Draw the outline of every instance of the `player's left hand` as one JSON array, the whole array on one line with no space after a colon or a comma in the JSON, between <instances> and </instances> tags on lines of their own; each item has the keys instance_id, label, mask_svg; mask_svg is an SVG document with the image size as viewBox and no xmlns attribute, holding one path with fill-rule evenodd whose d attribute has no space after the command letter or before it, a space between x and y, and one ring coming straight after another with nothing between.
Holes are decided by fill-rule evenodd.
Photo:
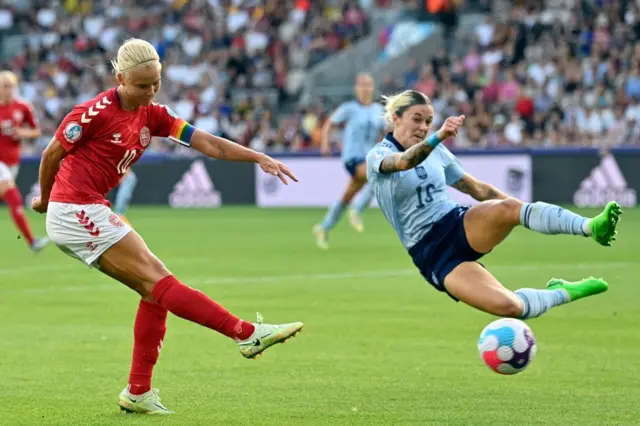
<instances>
[{"instance_id":1,"label":"player's left hand","mask_svg":"<svg viewBox=\"0 0 640 426\"><path fill-rule=\"evenodd\" d=\"M287 186L288 182L285 176L287 176L295 182L299 182L297 178L286 165L279 161L275 160L267 155L263 155L259 161L259 164L263 171L266 173L276 176Z\"/></svg>"},{"instance_id":2,"label":"player's left hand","mask_svg":"<svg viewBox=\"0 0 640 426\"><path fill-rule=\"evenodd\" d=\"M34 197L32 200L32 209L38 213L42 214L47 212L48 204L48 202L43 202L41 198L42 197Z\"/></svg>"}]
</instances>

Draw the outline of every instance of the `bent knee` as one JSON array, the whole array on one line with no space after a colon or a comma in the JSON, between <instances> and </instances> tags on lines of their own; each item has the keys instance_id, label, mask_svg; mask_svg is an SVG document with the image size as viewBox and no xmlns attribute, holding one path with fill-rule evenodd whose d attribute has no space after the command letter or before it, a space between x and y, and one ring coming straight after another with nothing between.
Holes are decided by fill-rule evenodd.
<instances>
[{"instance_id":1,"label":"bent knee","mask_svg":"<svg viewBox=\"0 0 640 426\"><path fill-rule=\"evenodd\" d=\"M152 298L152 294L153 288L157 282L171 274L162 261L150 252L148 252L142 255L141 274L142 281L141 296L146 299Z\"/></svg>"},{"instance_id":2,"label":"bent knee","mask_svg":"<svg viewBox=\"0 0 640 426\"><path fill-rule=\"evenodd\" d=\"M520 221L520 213L522 205L522 202L514 198L506 198L508 199L501 200L498 205L502 216L508 221L516 226Z\"/></svg>"},{"instance_id":3,"label":"bent knee","mask_svg":"<svg viewBox=\"0 0 640 426\"><path fill-rule=\"evenodd\" d=\"M1 197L10 189L15 187L15 185L14 181L10 180L0 180L0 197Z\"/></svg>"},{"instance_id":4,"label":"bent knee","mask_svg":"<svg viewBox=\"0 0 640 426\"><path fill-rule=\"evenodd\" d=\"M523 310L522 305L518 298L514 296L510 297L505 295L497 300L493 301L490 308L490 313L501 317L518 318L522 316Z\"/></svg>"}]
</instances>

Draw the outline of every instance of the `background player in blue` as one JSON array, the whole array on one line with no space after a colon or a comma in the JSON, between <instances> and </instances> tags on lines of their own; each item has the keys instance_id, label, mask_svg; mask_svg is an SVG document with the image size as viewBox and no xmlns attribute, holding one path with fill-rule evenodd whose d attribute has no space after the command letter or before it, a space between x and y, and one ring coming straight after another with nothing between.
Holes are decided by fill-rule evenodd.
<instances>
[{"instance_id":1,"label":"background player in blue","mask_svg":"<svg viewBox=\"0 0 640 426\"><path fill-rule=\"evenodd\" d=\"M380 139L385 127L384 112L382 105L373 102L374 84L373 78L367 74L359 74L356 79L355 90L357 100L346 102L339 106L326 123L323 129L322 145L321 149L324 154L328 154L330 150L328 138L332 127L336 125L345 124L341 157L346 169L351 176L351 180L340 200L330 207L322 223L314 226L313 230L318 246L324 249L328 249L328 233L338 222L344 211L356 195L360 193L349 213L350 223L358 232L362 232L364 228L361 216L362 211L368 206L374 194L366 183L366 175L365 158L367 153Z\"/></svg>"},{"instance_id":2,"label":"background player in blue","mask_svg":"<svg viewBox=\"0 0 640 426\"><path fill-rule=\"evenodd\" d=\"M125 213L128 209L133 193L137 185L137 177L134 172L130 169L123 177L120 182L116 196L114 206L114 212L127 224L131 225L128 219L126 218Z\"/></svg>"},{"instance_id":3,"label":"background player in blue","mask_svg":"<svg viewBox=\"0 0 640 426\"><path fill-rule=\"evenodd\" d=\"M541 202L525 203L509 197L496 188L467 174L452 153L439 143L449 137L455 136L459 127L463 124L464 116L447 118L441 129L427 139L427 135L434 116L434 110L427 96L419 92L411 90L386 98L385 117L394 130L367 155L367 173L369 182L386 218L390 222L421 273L435 288L476 308L494 315L527 319L539 316L552 307L606 291L609 285L603 280L591 277L575 282L552 278L543 290L524 288L513 292L505 288L477 260L501 243L517 225L545 234L566 234L592 237L599 244L609 246L614 239L621 210L617 203L611 201L601 214L591 219L585 218L560 207ZM447 195L448 184L482 202L469 208L458 205Z\"/></svg>"}]
</instances>

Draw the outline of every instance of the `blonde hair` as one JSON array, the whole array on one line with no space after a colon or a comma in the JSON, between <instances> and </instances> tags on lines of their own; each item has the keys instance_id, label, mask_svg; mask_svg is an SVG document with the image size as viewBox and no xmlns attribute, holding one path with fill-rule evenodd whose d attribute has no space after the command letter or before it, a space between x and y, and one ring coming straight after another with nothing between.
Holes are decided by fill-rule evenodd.
<instances>
[{"instance_id":1,"label":"blonde hair","mask_svg":"<svg viewBox=\"0 0 640 426\"><path fill-rule=\"evenodd\" d=\"M414 90L406 90L391 96L383 96L383 100L385 101L385 110L384 117L387 123L391 127L393 127L394 116L400 117L406 110L415 105L426 105L431 106L432 104L429 98L421 92Z\"/></svg>"},{"instance_id":2,"label":"blonde hair","mask_svg":"<svg viewBox=\"0 0 640 426\"><path fill-rule=\"evenodd\" d=\"M117 58L111 60L111 64L116 75L122 73L123 75L128 71L141 67L148 67L157 65L161 67L159 56L153 45L146 41L141 39L132 38L125 41L118 50L117 54Z\"/></svg>"},{"instance_id":3,"label":"blonde hair","mask_svg":"<svg viewBox=\"0 0 640 426\"><path fill-rule=\"evenodd\" d=\"M18 78L15 73L14 73L10 71L1 71L0 74L0 81L7 80L16 87L18 84Z\"/></svg>"}]
</instances>

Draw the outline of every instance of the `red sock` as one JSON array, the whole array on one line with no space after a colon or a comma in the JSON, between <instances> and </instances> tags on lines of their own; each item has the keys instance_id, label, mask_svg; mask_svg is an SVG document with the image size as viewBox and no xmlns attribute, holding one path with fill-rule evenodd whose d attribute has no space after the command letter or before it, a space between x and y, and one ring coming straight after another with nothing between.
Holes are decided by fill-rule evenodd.
<instances>
[{"instance_id":1,"label":"red sock","mask_svg":"<svg viewBox=\"0 0 640 426\"><path fill-rule=\"evenodd\" d=\"M24 212L23 205L22 206L23 201L20 193L17 188L13 187L6 191L3 198L9 207L12 218L17 227L30 246L34 243L34 238L32 234Z\"/></svg>"},{"instance_id":2,"label":"red sock","mask_svg":"<svg viewBox=\"0 0 640 426\"><path fill-rule=\"evenodd\" d=\"M162 306L175 315L219 332L228 337L243 340L249 338L254 330L253 324L241 320L233 315L223 307L199 291L182 284L175 276L167 276L156 283L152 291L153 298Z\"/></svg>"},{"instance_id":3,"label":"red sock","mask_svg":"<svg viewBox=\"0 0 640 426\"><path fill-rule=\"evenodd\" d=\"M139 306L135 320L134 327L134 337L133 356L129 380L129 390L132 394L137 395L143 394L151 389L152 372L159 356L166 330L167 309L157 304L141 300Z\"/></svg>"}]
</instances>

